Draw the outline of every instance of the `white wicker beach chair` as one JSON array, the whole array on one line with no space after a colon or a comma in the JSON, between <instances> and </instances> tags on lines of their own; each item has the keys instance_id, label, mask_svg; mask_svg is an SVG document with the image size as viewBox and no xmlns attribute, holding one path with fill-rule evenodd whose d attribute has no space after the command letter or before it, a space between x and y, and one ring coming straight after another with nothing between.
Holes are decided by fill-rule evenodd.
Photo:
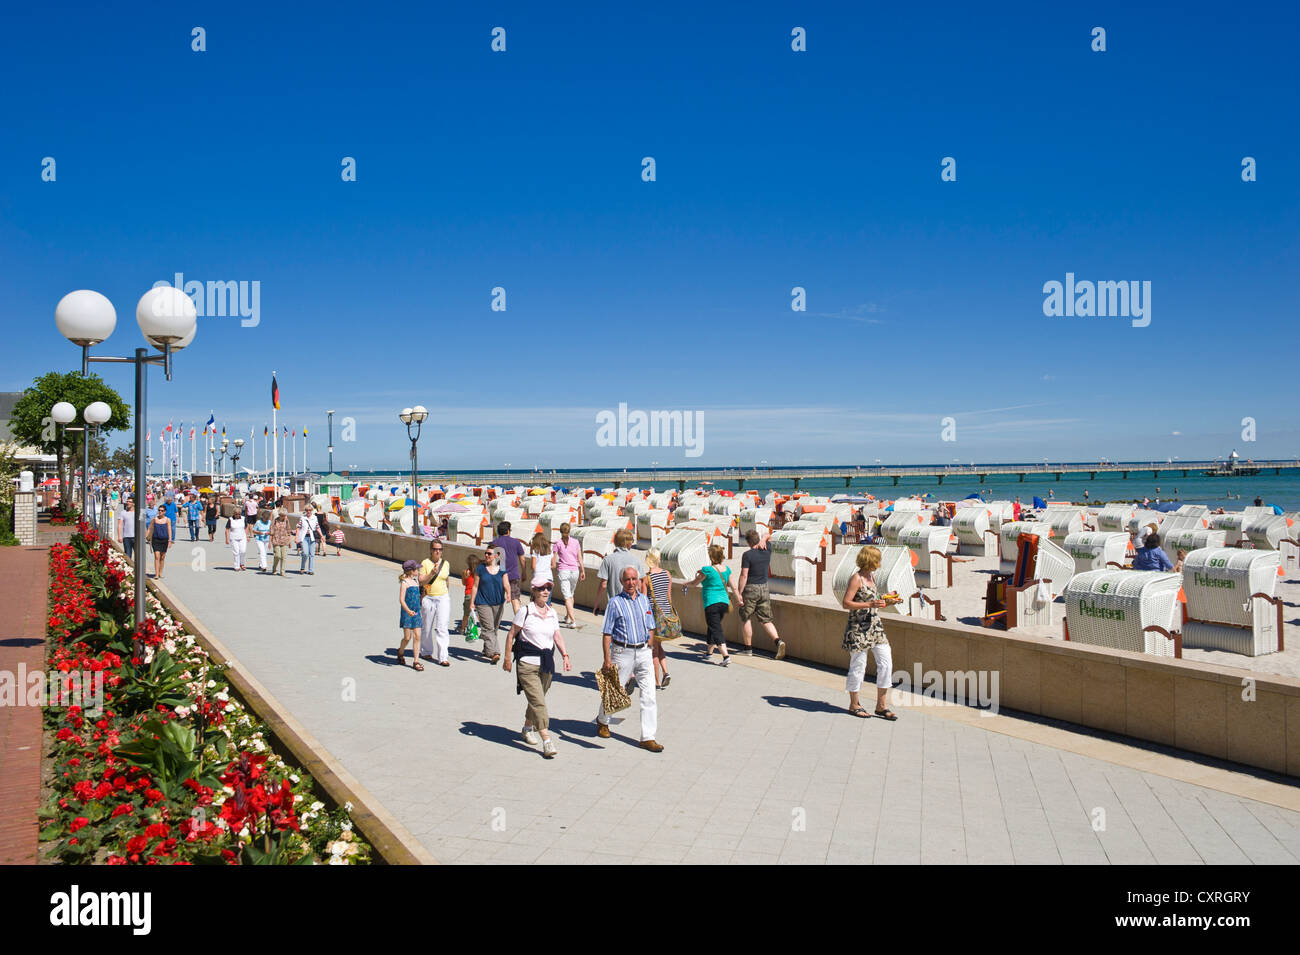
<instances>
[{"instance_id":1,"label":"white wicker beach chair","mask_svg":"<svg viewBox=\"0 0 1300 955\"><path fill-rule=\"evenodd\" d=\"M579 543L582 559L585 567L589 569L598 568L602 559L614 550L613 538L615 531L611 528L586 525L571 529L571 534Z\"/></svg>"},{"instance_id":2,"label":"white wicker beach chair","mask_svg":"<svg viewBox=\"0 0 1300 955\"><path fill-rule=\"evenodd\" d=\"M907 510L901 511L895 510L882 521L880 532L889 546L897 546L899 532L906 527L921 526L928 526L931 522L933 516L931 512L924 510Z\"/></svg>"},{"instance_id":3,"label":"white wicker beach chair","mask_svg":"<svg viewBox=\"0 0 1300 955\"><path fill-rule=\"evenodd\" d=\"M708 536L705 530L692 528L680 527L669 531L658 543L662 567L673 579L692 581L699 570L711 564L708 555Z\"/></svg>"},{"instance_id":4,"label":"white wicker beach chair","mask_svg":"<svg viewBox=\"0 0 1300 955\"><path fill-rule=\"evenodd\" d=\"M1252 656L1281 651L1284 647L1283 602L1274 595L1281 559L1278 551L1231 548L1202 548L1188 554L1183 568L1183 583L1186 599L1182 629L1184 648L1230 651Z\"/></svg>"},{"instance_id":5,"label":"white wicker beach chair","mask_svg":"<svg viewBox=\"0 0 1300 955\"><path fill-rule=\"evenodd\" d=\"M1221 548L1226 546L1224 531L1195 527L1169 530L1162 528L1160 533L1162 549L1174 560L1179 549L1189 553L1201 548Z\"/></svg>"},{"instance_id":6,"label":"white wicker beach chair","mask_svg":"<svg viewBox=\"0 0 1300 955\"><path fill-rule=\"evenodd\" d=\"M1076 575L1065 588L1066 617L1065 636L1069 641L1167 657L1181 657L1181 645L1176 628L1178 592L1182 584L1181 574L1148 571L1092 570Z\"/></svg>"},{"instance_id":7,"label":"white wicker beach chair","mask_svg":"<svg viewBox=\"0 0 1300 955\"><path fill-rule=\"evenodd\" d=\"M1130 522L1137 512L1136 508L1131 505L1114 504L1105 506L1098 514L1096 527L1098 531L1117 532L1128 532Z\"/></svg>"},{"instance_id":8,"label":"white wicker beach chair","mask_svg":"<svg viewBox=\"0 0 1300 955\"><path fill-rule=\"evenodd\" d=\"M773 533L768 545L771 554L769 574L772 592L804 596L821 594L822 576L825 565L822 533L817 531L787 530L783 529Z\"/></svg>"},{"instance_id":9,"label":"white wicker beach chair","mask_svg":"<svg viewBox=\"0 0 1300 955\"><path fill-rule=\"evenodd\" d=\"M923 572L926 578L919 583L932 588L952 586L952 562L948 559L952 548L950 528L946 526L917 525L901 529L897 536L897 544L911 550L917 557L916 572L919 578Z\"/></svg>"},{"instance_id":10,"label":"white wicker beach chair","mask_svg":"<svg viewBox=\"0 0 1300 955\"><path fill-rule=\"evenodd\" d=\"M1083 532L1069 535L1064 539L1063 547L1073 560L1075 573L1109 568L1123 569L1128 557L1129 535L1121 532Z\"/></svg>"},{"instance_id":11,"label":"white wicker beach chair","mask_svg":"<svg viewBox=\"0 0 1300 955\"><path fill-rule=\"evenodd\" d=\"M999 530L999 552L1001 573L1010 573L1014 571L1018 553L1018 538L1020 534L1028 534L1037 535L1042 541L1050 537L1050 525L1042 521L1014 521L1002 524Z\"/></svg>"},{"instance_id":12,"label":"white wicker beach chair","mask_svg":"<svg viewBox=\"0 0 1300 955\"><path fill-rule=\"evenodd\" d=\"M1084 513L1081 509L1071 506L1048 508L1043 519L1050 525L1053 539L1058 540L1064 540L1068 535L1084 531Z\"/></svg>"},{"instance_id":13,"label":"white wicker beach chair","mask_svg":"<svg viewBox=\"0 0 1300 955\"><path fill-rule=\"evenodd\" d=\"M740 513L738 524L741 537L751 530L755 530L763 537L771 532L772 509L768 507L751 507L743 509Z\"/></svg>"},{"instance_id":14,"label":"white wicker beach chair","mask_svg":"<svg viewBox=\"0 0 1300 955\"><path fill-rule=\"evenodd\" d=\"M671 514L665 509L653 509L639 512L636 516L637 540L638 548L650 549L657 547L662 538L668 533Z\"/></svg>"},{"instance_id":15,"label":"white wicker beach chair","mask_svg":"<svg viewBox=\"0 0 1300 955\"><path fill-rule=\"evenodd\" d=\"M1282 541L1289 539L1292 535L1291 520L1284 515L1272 515L1265 517L1258 517L1248 521L1243 528L1244 537L1257 549L1278 550Z\"/></svg>"},{"instance_id":16,"label":"white wicker beach chair","mask_svg":"<svg viewBox=\"0 0 1300 955\"><path fill-rule=\"evenodd\" d=\"M998 534L991 524L992 508L978 505L959 509L953 520L952 529L958 540L958 553L965 555L994 556L998 554Z\"/></svg>"}]
</instances>

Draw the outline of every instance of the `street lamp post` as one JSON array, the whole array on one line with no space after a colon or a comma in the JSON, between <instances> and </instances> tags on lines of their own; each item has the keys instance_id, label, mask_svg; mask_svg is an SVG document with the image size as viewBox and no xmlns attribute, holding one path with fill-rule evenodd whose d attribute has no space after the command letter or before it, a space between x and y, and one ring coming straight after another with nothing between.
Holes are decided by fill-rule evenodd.
<instances>
[{"instance_id":1,"label":"street lamp post","mask_svg":"<svg viewBox=\"0 0 1300 955\"><path fill-rule=\"evenodd\" d=\"M234 450L230 452L232 467L231 477L237 488L238 481L237 463L242 451L242 447L244 444L244 439L238 437L234 442Z\"/></svg>"},{"instance_id":2,"label":"street lamp post","mask_svg":"<svg viewBox=\"0 0 1300 955\"><path fill-rule=\"evenodd\" d=\"M83 413L83 418L86 423L83 436L82 497L82 518L86 518L89 512L89 450L92 428L97 433L99 425L108 421L111 416L111 409L106 402L96 401L87 406Z\"/></svg>"},{"instance_id":3,"label":"street lamp post","mask_svg":"<svg viewBox=\"0 0 1300 955\"><path fill-rule=\"evenodd\" d=\"M413 407L404 408L399 414L399 418L406 426L408 437L411 443L410 456L412 471L411 485L412 535L420 535L420 529L417 518L418 514L418 444L423 422L428 416L427 408L417 405Z\"/></svg>"},{"instance_id":4,"label":"street lamp post","mask_svg":"<svg viewBox=\"0 0 1300 955\"><path fill-rule=\"evenodd\" d=\"M328 424L328 452L329 456L328 469L330 474L334 473L332 452L334 451L332 434L332 420L335 410L327 410Z\"/></svg>"},{"instance_id":5,"label":"street lamp post","mask_svg":"<svg viewBox=\"0 0 1300 955\"><path fill-rule=\"evenodd\" d=\"M145 422L147 418L147 367L152 364L162 365L167 381L172 378L172 354L190 344L197 333L196 310L191 299L180 290L168 285L159 285L149 290L139 299L136 309L137 322L147 342L160 350L152 355L147 348L136 348L132 357L90 356L90 348L107 340L115 329L117 317L113 304L100 293L90 290L76 290L65 295L56 306L55 319L59 332L82 349L82 375L87 374L90 362L132 364L135 371L135 490L136 540L143 545L145 533ZM146 615L145 594L146 548L140 545L135 549L134 616L137 632ZM142 655L143 647L137 637L134 649L137 656Z\"/></svg>"},{"instance_id":6,"label":"street lamp post","mask_svg":"<svg viewBox=\"0 0 1300 955\"><path fill-rule=\"evenodd\" d=\"M62 401L54 404L51 410L51 417L54 422L60 425L60 437L58 447L61 462L64 443L64 436L70 424L76 417L76 409L70 402ZM59 479L61 483L60 498L61 507L66 508L70 497L70 479L66 486L62 483L64 479L62 468L60 469Z\"/></svg>"},{"instance_id":7,"label":"street lamp post","mask_svg":"<svg viewBox=\"0 0 1300 955\"><path fill-rule=\"evenodd\" d=\"M225 480L224 460L229 453L229 438L223 438L218 453L219 475L219 479L223 481Z\"/></svg>"}]
</instances>

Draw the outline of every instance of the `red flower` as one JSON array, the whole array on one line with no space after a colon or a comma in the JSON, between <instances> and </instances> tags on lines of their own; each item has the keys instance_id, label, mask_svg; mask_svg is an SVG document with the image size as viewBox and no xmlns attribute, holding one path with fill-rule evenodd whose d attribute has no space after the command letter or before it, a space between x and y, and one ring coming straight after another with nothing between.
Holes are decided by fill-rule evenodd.
<instances>
[{"instance_id":1,"label":"red flower","mask_svg":"<svg viewBox=\"0 0 1300 955\"><path fill-rule=\"evenodd\" d=\"M127 803L121 803L112 811L110 818L115 818L122 815L133 813L133 807Z\"/></svg>"},{"instance_id":2,"label":"red flower","mask_svg":"<svg viewBox=\"0 0 1300 955\"><path fill-rule=\"evenodd\" d=\"M110 855L107 861L107 865L127 865L127 860L123 856L115 855Z\"/></svg>"},{"instance_id":3,"label":"red flower","mask_svg":"<svg viewBox=\"0 0 1300 955\"><path fill-rule=\"evenodd\" d=\"M162 839L167 837L170 833L170 827L164 823L155 823L146 827L145 831L145 835L152 839Z\"/></svg>"},{"instance_id":4,"label":"red flower","mask_svg":"<svg viewBox=\"0 0 1300 955\"><path fill-rule=\"evenodd\" d=\"M143 835L132 837L128 842L126 848L128 853L135 855L143 851L147 848L149 841L147 837Z\"/></svg>"},{"instance_id":5,"label":"red flower","mask_svg":"<svg viewBox=\"0 0 1300 955\"><path fill-rule=\"evenodd\" d=\"M82 816L74 819L69 827L69 832L75 832L89 824L89 818Z\"/></svg>"}]
</instances>

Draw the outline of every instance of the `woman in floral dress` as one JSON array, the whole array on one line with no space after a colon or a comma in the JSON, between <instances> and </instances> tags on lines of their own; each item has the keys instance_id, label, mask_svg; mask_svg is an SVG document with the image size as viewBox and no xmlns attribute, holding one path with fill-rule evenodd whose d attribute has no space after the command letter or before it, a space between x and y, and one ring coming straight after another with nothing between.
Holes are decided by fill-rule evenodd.
<instances>
[{"instance_id":1,"label":"woman in floral dress","mask_svg":"<svg viewBox=\"0 0 1300 955\"><path fill-rule=\"evenodd\" d=\"M877 695L875 715L888 720L898 719L887 705L886 695L891 685L892 656L879 611L889 604L877 594L874 574L881 564L881 551L873 546L865 546L858 552L856 560L857 570L850 579L842 604L849 612L842 647L851 653L846 684L849 695L849 714L865 719L871 715L860 703L859 692L865 676L867 651L871 652L875 659Z\"/></svg>"}]
</instances>

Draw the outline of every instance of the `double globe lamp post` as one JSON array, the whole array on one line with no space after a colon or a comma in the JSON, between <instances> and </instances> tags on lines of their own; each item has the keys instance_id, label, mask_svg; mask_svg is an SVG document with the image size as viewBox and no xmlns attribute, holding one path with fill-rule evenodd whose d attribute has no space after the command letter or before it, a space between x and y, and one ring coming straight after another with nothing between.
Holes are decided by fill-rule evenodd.
<instances>
[{"instance_id":1,"label":"double globe lamp post","mask_svg":"<svg viewBox=\"0 0 1300 955\"><path fill-rule=\"evenodd\" d=\"M423 422L428 416L428 410L423 406L418 405L413 408L404 408L399 414L399 419L406 425L408 436L411 442L410 456L412 465L411 495L412 517L412 533L417 536L421 534L418 516L418 464L417 447Z\"/></svg>"},{"instance_id":2,"label":"double globe lamp post","mask_svg":"<svg viewBox=\"0 0 1300 955\"><path fill-rule=\"evenodd\" d=\"M136 348L132 357L91 356L90 349L108 339L116 328L117 316L114 306L103 294L90 290L76 290L65 295L56 306L55 320L60 333L82 349L82 374L86 375L91 362L133 364L135 372L135 435L134 488L136 529L134 615L137 632L146 615L145 594L146 566L144 541L145 531L146 452L145 425L147 414L147 370L149 365L162 365L167 381L172 378L172 354L193 342L197 331L197 314L194 304L184 292L166 284L149 289L139 300L136 309L136 319L146 341L160 351L151 354L148 348ZM138 657L142 647L137 636L135 650Z\"/></svg>"},{"instance_id":3,"label":"double globe lamp post","mask_svg":"<svg viewBox=\"0 0 1300 955\"><path fill-rule=\"evenodd\" d=\"M90 518L88 512L90 471L89 466L89 450L92 428L97 429L111 418L111 409L107 403L99 401L88 404L83 413L84 427L68 427L78 416L75 408L70 402L58 402L51 408L51 418L57 423L63 426L63 431L83 431L83 445L81 491L81 513L84 520Z\"/></svg>"}]
</instances>

